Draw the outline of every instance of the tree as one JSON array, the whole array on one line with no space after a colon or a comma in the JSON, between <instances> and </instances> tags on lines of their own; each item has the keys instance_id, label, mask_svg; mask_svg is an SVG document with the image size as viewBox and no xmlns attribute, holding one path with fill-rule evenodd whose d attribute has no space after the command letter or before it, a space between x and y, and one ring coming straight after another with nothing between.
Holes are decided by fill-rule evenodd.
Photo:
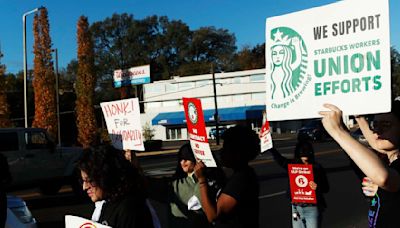
<instances>
[{"instance_id":1,"label":"tree","mask_svg":"<svg viewBox=\"0 0 400 228\"><path fill-rule=\"evenodd\" d=\"M96 132L97 128L95 116L93 99L94 99L95 78L94 61L94 56L93 43L91 33L89 30L89 26L87 17L81 16L79 19L77 27L78 55L78 70L76 84L77 99L76 102L77 124L78 132L78 141L85 149L96 142L97 133Z\"/></svg>"},{"instance_id":2,"label":"tree","mask_svg":"<svg viewBox=\"0 0 400 228\"><path fill-rule=\"evenodd\" d=\"M55 95L55 77L52 59L52 54L51 47L52 45L49 33L49 29L48 13L46 8L41 8L39 15L35 15L33 28L34 32L34 77L33 81L35 104L35 111L34 120L32 124L33 127L45 128L51 137L56 138L57 132L56 102Z\"/></svg>"},{"instance_id":3,"label":"tree","mask_svg":"<svg viewBox=\"0 0 400 228\"><path fill-rule=\"evenodd\" d=\"M0 64L0 128L12 127L12 123L10 119L10 110L9 105L7 100L6 85L5 68L5 66L1 64L1 61ZM2 56L2 55L1 51L0 54L0 60Z\"/></svg>"},{"instance_id":4,"label":"tree","mask_svg":"<svg viewBox=\"0 0 400 228\"><path fill-rule=\"evenodd\" d=\"M265 44L261 44L263 45L256 45L256 46L252 48L249 46L245 46L235 55L234 66L234 70L243 70L258 69L265 68Z\"/></svg>"},{"instance_id":5,"label":"tree","mask_svg":"<svg viewBox=\"0 0 400 228\"><path fill-rule=\"evenodd\" d=\"M395 98L398 96L400 96L400 53L393 47L391 47L391 66L392 84L392 97Z\"/></svg>"}]
</instances>

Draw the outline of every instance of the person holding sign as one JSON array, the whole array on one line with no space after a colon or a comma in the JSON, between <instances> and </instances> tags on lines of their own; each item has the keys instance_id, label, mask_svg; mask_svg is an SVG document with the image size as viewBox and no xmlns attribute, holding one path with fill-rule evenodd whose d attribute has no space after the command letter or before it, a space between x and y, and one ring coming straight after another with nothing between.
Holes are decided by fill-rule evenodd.
<instances>
[{"instance_id":1,"label":"person holding sign","mask_svg":"<svg viewBox=\"0 0 400 228\"><path fill-rule=\"evenodd\" d=\"M189 143L186 143L179 148L178 155L178 162L175 173L172 178L152 178L148 177L149 183L149 197L157 201L167 203L169 207L168 220L169 227L183 227L202 228L211 227L203 211L200 199L199 182L194 173L194 168L196 164L196 159ZM222 170L218 168L207 168L207 183L209 186L208 193L211 197L215 198L224 178Z\"/></svg>"},{"instance_id":2,"label":"person holding sign","mask_svg":"<svg viewBox=\"0 0 400 228\"><path fill-rule=\"evenodd\" d=\"M78 165L81 174L82 186L87 193L90 199L94 202L105 201L103 205L93 212L101 215L92 217L98 217L98 223L116 228L153 227L152 217L149 209L146 204L146 194L144 188L144 182L138 171L125 158L122 153L111 146L98 146L100 147L85 149Z\"/></svg>"},{"instance_id":3,"label":"person holding sign","mask_svg":"<svg viewBox=\"0 0 400 228\"><path fill-rule=\"evenodd\" d=\"M314 150L312 145L309 141L301 140L296 145L293 159L288 159L283 156L274 148L267 150L272 153L274 160L283 168L288 172L288 164L308 164L312 165L314 180L309 182L310 188L315 191L316 195L316 204L306 203L296 203L292 202L292 224L293 228L301 228L305 227L310 228L314 228L321 227L322 218L322 214L326 206L326 202L322 194L329 192L329 185L327 177L324 169L319 163L315 162Z\"/></svg>"},{"instance_id":4,"label":"person holding sign","mask_svg":"<svg viewBox=\"0 0 400 228\"><path fill-rule=\"evenodd\" d=\"M372 123L372 129L369 129L368 124L363 117L356 118L365 137L372 148L378 152L386 155L389 161L389 166L379 158L374 151L355 140L342 125L342 111L334 105L330 104L323 105L329 111L319 111L320 115L323 116L322 122L326 130L332 137L344 150L367 177L369 178L366 180L378 185L378 189L370 203L369 220L369 227L398 227L398 212L400 208L400 159L398 159L400 155L400 101L395 100L392 104L392 108L390 113L384 113L376 115Z\"/></svg>"},{"instance_id":5,"label":"person holding sign","mask_svg":"<svg viewBox=\"0 0 400 228\"><path fill-rule=\"evenodd\" d=\"M259 202L258 198L259 192L259 186L257 177L254 171L247 163L254 159L260 151L259 138L257 134L249 128L242 126L235 126L226 130L223 136L224 143L220 153L222 165L229 168L233 169L233 173L221 191L215 203L214 198L210 198L208 192L208 186L205 178L204 171L205 166L201 161L196 164L195 169L195 173L199 181L201 197L201 203L209 222L214 223L216 228L227 227L259 227Z\"/></svg>"}]
</instances>

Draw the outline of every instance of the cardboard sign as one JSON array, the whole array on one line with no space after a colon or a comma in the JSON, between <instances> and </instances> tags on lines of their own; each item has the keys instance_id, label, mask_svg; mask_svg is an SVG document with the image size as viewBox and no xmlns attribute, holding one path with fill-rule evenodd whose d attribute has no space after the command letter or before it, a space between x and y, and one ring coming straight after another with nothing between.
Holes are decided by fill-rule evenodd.
<instances>
[{"instance_id":1,"label":"cardboard sign","mask_svg":"<svg viewBox=\"0 0 400 228\"><path fill-rule=\"evenodd\" d=\"M65 227L68 228L112 228L109 226L103 225L99 223L94 222L90 220L79 217L78 216L66 215L65 218Z\"/></svg>"},{"instance_id":2,"label":"cardboard sign","mask_svg":"<svg viewBox=\"0 0 400 228\"><path fill-rule=\"evenodd\" d=\"M196 158L200 160L208 167L216 167L216 163L213 157L208 141L205 125L204 116L202 108L200 99L192 98L183 98L183 102L185 113L185 115L188 131L191 147Z\"/></svg>"},{"instance_id":3,"label":"cardboard sign","mask_svg":"<svg viewBox=\"0 0 400 228\"><path fill-rule=\"evenodd\" d=\"M114 87L117 88L128 85L134 85L150 83L150 65L144 65L146 66L133 67L129 69L125 70L123 70L119 69L114 71L114 76L113 74L114 80Z\"/></svg>"},{"instance_id":4,"label":"cardboard sign","mask_svg":"<svg viewBox=\"0 0 400 228\"><path fill-rule=\"evenodd\" d=\"M290 183L290 187L291 193L292 203L308 203L315 204L317 203L315 190L314 192L309 185L310 181L314 180L312 165L298 164L288 164L288 171Z\"/></svg>"},{"instance_id":5,"label":"cardboard sign","mask_svg":"<svg viewBox=\"0 0 400 228\"><path fill-rule=\"evenodd\" d=\"M108 102L104 102L100 104L103 112L107 127L110 138L114 147L121 150L126 150L128 149L133 150L144 151L144 146L143 142L142 129L140 121L140 114L139 103L137 98L133 98L116 101Z\"/></svg>"},{"instance_id":6,"label":"cardboard sign","mask_svg":"<svg viewBox=\"0 0 400 228\"><path fill-rule=\"evenodd\" d=\"M342 1L324 6L266 19L266 101L268 118L270 121L313 118L319 117L318 111L323 111L323 103L331 103L342 109L345 115L379 113L391 111L391 71L389 21L389 9L388 0L377 1L371 0L354 0L350 1Z\"/></svg>"},{"instance_id":7,"label":"cardboard sign","mask_svg":"<svg viewBox=\"0 0 400 228\"><path fill-rule=\"evenodd\" d=\"M262 153L273 147L273 144L270 130L270 126L268 120L266 120L263 126L260 131L259 137L260 139L261 153Z\"/></svg>"}]
</instances>

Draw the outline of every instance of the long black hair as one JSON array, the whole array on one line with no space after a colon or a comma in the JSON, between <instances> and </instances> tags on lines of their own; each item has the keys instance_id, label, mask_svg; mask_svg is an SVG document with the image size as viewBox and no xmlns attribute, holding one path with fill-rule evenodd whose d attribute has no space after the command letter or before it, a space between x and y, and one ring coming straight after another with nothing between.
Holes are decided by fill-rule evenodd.
<instances>
[{"instance_id":1,"label":"long black hair","mask_svg":"<svg viewBox=\"0 0 400 228\"><path fill-rule=\"evenodd\" d=\"M103 199L112 201L116 200L128 194L132 194L138 196L145 196L144 181L142 177L134 166L132 166L128 160L126 160L122 153L118 150L109 145L93 147L84 150L81 158L78 164L79 169L87 174L90 181L97 187L103 191Z\"/></svg>"},{"instance_id":2,"label":"long black hair","mask_svg":"<svg viewBox=\"0 0 400 228\"><path fill-rule=\"evenodd\" d=\"M173 178L175 179L179 179L184 178L188 175L184 172L180 164L181 160L189 160L196 164L196 160L192 151L190 143L185 143L179 148L178 153L177 164Z\"/></svg>"},{"instance_id":3,"label":"long black hair","mask_svg":"<svg viewBox=\"0 0 400 228\"><path fill-rule=\"evenodd\" d=\"M299 140L296 145L294 155L295 160L297 161L301 161L300 157L308 157L309 161L309 163L313 164L315 162L315 158L314 151L313 147L310 141L306 140Z\"/></svg>"}]
</instances>

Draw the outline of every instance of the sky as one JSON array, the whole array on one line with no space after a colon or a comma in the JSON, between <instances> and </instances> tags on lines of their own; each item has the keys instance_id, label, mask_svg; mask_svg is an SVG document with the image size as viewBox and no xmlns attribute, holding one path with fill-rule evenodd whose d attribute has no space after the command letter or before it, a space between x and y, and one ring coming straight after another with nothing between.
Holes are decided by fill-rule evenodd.
<instances>
[{"instance_id":1,"label":"sky","mask_svg":"<svg viewBox=\"0 0 400 228\"><path fill-rule=\"evenodd\" d=\"M7 72L15 73L23 69L23 31L22 14L40 6L45 6L49 12L50 32L53 48L58 48L59 68L66 67L71 60L76 58L77 43L76 38L76 26L78 18L82 15L88 17L90 23L101 21L115 13L121 14L125 13L132 14L135 19L142 19L151 15L166 16L171 20L181 20L193 30L206 26L214 26L218 28L226 29L235 34L239 50L246 45L254 46L265 42L265 22L266 18L285 14L337 2L332 0L0 0L1 7L0 12L1 29L0 36L1 50L5 56L0 61L7 66ZM391 45L400 51L400 13L400 0L390 0L390 15ZM33 67L33 36L32 32L33 26L33 14L27 16L27 39L28 69Z\"/></svg>"}]
</instances>

